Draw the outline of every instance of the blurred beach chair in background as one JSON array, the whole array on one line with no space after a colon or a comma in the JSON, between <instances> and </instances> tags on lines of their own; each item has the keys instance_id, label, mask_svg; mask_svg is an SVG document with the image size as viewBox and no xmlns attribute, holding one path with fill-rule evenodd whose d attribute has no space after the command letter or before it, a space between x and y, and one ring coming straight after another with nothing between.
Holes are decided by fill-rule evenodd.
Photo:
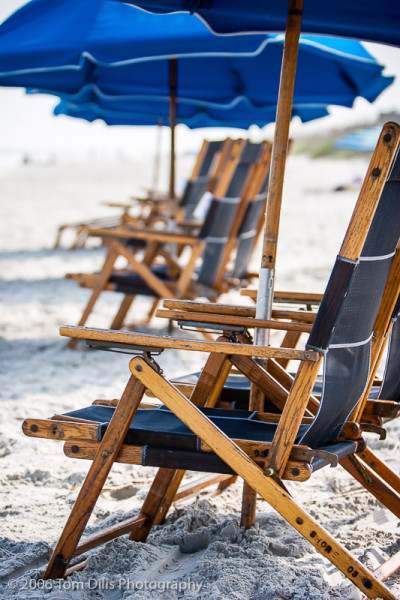
<instances>
[{"instance_id":1,"label":"blurred beach chair in background","mask_svg":"<svg viewBox=\"0 0 400 600\"><path fill-rule=\"evenodd\" d=\"M244 257L248 263L259 232L265 205L272 144L268 142L257 144L239 139L231 145L230 156L212 194L207 197L208 206L205 219L196 235L178 231L171 232L152 229L135 229L128 227L110 230L98 229L90 231L107 241L108 252L100 274L68 274L67 278L74 278L81 286L94 289L78 325L84 325L101 293L105 291L123 292L124 297L111 325L113 329L120 329L136 295L143 295L154 299L145 323L150 321L160 298L167 297L193 298L200 297L215 300L232 285L239 285L238 276L246 274ZM230 278L226 279L227 267L230 257L239 243L241 253ZM115 270L115 262L122 256L128 264L127 268ZM144 256L139 260L136 255L138 241L145 245ZM170 252L171 244L180 246L178 258ZM133 241L133 250L129 247Z\"/></svg>"},{"instance_id":2,"label":"blurred beach chair in background","mask_svg":"<svg viewBox=\"0 0 400 600\"><path fill-rule=\"evenodd\" d=\"M71 250L83 247L88 239L88 228L99 227L115 227L127 223L132 223L146 225L152 225L156 219L165 215L171 202L167 194L150 192L144 197L135 196L131 198L132 202L105 202L101 203L112 208L122 208L122 213L118 215L100 218L84 222L64 224L58 228L54 248L59 248L64 231L70 229L75 230L75 239L70 248ZM177 213L176 217L178 221L184 218L191 219L192 213L199 200L213 179L217 178L223 163L219 164L218 158L224 147L229 150L231 140L227 139L223 141L214 141L204 140L198 154L191 174L187 182L181 198L176 200ZM133 209L136 215L130 214Z\"/></svg>"},{"instance_id":3,"label":"blurred beach chair in background","mask_svg":"<svg viewBox=\"0 0 400 600\"><path fill-rule=\"evenodd\" d=\"M400 235L400 216L397 209L399 195L382 193L387 179L392 177L391 166L400 146L400 127L388 123L382 132L355 209L306 345L303 350L255 346L241 342L222 324L223 337L216 341L202 341L75 327L61 327L61 335L86 340L91 347L123 348L135 355L129 363L130 377L120 401L97 401L92 406L48 419L27 419L22 426L28 436L63 440L66 456L92 460L90 469L44 575L44 579L64 577L85 566L85 561L69 566L72 559L117 536L129 533L132 540L144 542L157 518L171 503L185 470L237 474L369 598L396 599L394 594L296 502L286 489L283 480L306 481L323 466L340 464L350 471L349 464L363 469L380 486L369 488L396 516L400 516L400 478L394 473L389 486L358 458L366 447L356 415L362 410L370 369L370 357L378 356L380 339L373 336L377 319L389 322L399 294L400 278L398 257L395 253ZM114 461L160 467L139 515L79 541ZM301 361L279 416L262 412L251 406L249 411L235 411L212 408L232 366L276 396L283 387L271 374L271 367L290 375L275 361L281 358ZM153 356L167 348L207 352L210 356L189 399L164 377ZM164 404L155 409L139 409L146 388ZM321 366L325 368L323 393L318 401L311 396ZM398 555L378 570L384 579L400 565ZM256 321L252 325L275 329L279 321ZM256 361L266 358L269 371ZM396 166L393 181L399 180Z\"/></svg>"}]
</instances>

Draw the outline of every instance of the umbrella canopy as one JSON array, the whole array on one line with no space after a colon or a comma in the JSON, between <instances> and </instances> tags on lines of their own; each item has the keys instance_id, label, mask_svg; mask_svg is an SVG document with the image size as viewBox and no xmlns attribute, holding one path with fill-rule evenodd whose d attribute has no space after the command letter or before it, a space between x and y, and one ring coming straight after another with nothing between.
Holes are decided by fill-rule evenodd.
<instances>
[{"instance_id":1,"label":"umbrella canopy","mask_svg":"<svg viewBox=\"0 0 400 600\"><path fill-rule=\"evenodd\" d=\"M154 125L161 119L163 125L169 125L169 100L165 99L145 101L134 99L122 110L114 105L112 101L108 103L85 102L75 103L71 101L63 100L54 108L55 115L65 115L86 120L92 122L99 119L110 125L131 125L135 126ZM186 102L178 102L177 111L177 123L185 125L192 129L206 127L229 127L247 129L252 123L261 127L275 120L276 107L257 109L251 106L243 99L231 108L221 108ZM304 122L324 117L329 114L326 108L310 106L293 107L292 116L297 116Z\"/></svg>"},{"instance_id":2,"label":"umbrella canopy","mask_svg":"<svg viewBox=\"0 0 400 600\"><path fill-rule=\"evenodd\" d=\"M339 36L400 46L400 3L395 0L382 0L377 3L370 0L307 0L304 6L302 21L302 31L308 33ZM195 2L191 0L122 0L149 11L159 13L184 12L197 14L206 22L215 33L222 34L242 32L259 32L286 31L287 3L278 0L215 0L204 2Z\"/></svg>"},{"instance_id":3,"label":"umbrella canopy","mask_svg":"<svg viewBox=\"0 0 400 600\"><path fill-rule=\"evenodd\" d=\"M284 35L262 35L218 37L212 34L200 20L185 14L160 17L112 0L32 0L0 25L0 85L29 87L44 92L56 93L73 103L93 102L104 108L131 112L132 95L144 102L170 95L170 57L179 58L177 90L179 102L194 101L223 109L245 107L245 103L256 109L270 109L276 105ZM358 94L372 102L393 80L382 76L383 67L356 41L307 36L301 39L294 105L311 104L315 107L330 104L351 106Z\"/></svg>"}]
</instances>

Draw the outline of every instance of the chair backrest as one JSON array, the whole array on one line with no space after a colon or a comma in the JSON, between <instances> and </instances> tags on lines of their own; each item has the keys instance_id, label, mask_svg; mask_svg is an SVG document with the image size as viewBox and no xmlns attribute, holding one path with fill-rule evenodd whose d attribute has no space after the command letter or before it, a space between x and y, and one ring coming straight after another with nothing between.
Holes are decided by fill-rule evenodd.
<instances>
[{"instance_id":1,"label":"chair backrest","mask_svg":"<svg viewBox=\"0 0 400 600\"><path fill-rule=\"evenodd\" d=\"M400 297L399 297L392 319L393 322L389 342L385 368L381 387L379 391L378 398L391 401L400 402Z\"/></svg>"},{"instance_id":2,"label":"chair backrest","mask_svg":"<svg viewBox=\"0 0 400 600\"><path fill-rule=\"evenodd\" d=\"M217 159L224 147L228 150L230 140L220 141L212 141L204 140L191 176L187 182L180 202L180 206L184 211L184 217L187 221L193 219L193 212L202 196L209 188L211 183L213 183L215 171L218 163Z\"/></svg>"},{"instance_id":3,"label":"chair backrest","mask_svg":"<svg viewBox=\"0 0 400 600\"><path fill-rule=\"evenodd\" d=\"M247 207L246 212L238 233L238 242L235 260L232 272L232 277L241 279L247 276L250 260L260 231L259 224L265 211L267 192L269 177L269 169L265 174L264 180L261 187L261 191L250 201Z\"/></svg>"},{"instance_id":4,"label":"chair backrest","mask_svg":"<svg viewBox=\"0 0 400 600\"><path fill-rule=\"evenodd\" d=\"M379 308L392 262L400 236L400 186L399 125L386 124L373 157L379 157L386 138L390 143L394 136L396 142L387 167L391 166L381 193L376 198L377 205L361 250L349 258L348 249L359 234L361 219L365 220L372 201L368 196L368 185L364 185L345 239L331 275L307 344L308 349L317 350L325 355L322 394L318 413L305 434L298 442L315 447L323 445L337 438L344 424L361 398L368 380L370 361L371 342L376 315ZM376 167L368 172L370 182L382 170ZM387 131L395 132L392 137Z\"/></svg>"},{"instance_id":5,"label":"chair backrest","mask_svg":"<svg viewBox=\"0 0 400 600\"><path fill-rule=\"evenodd\" d=\"M205 240L202 256L202 262L197 281L199 284L209 287L213 286L221 269L221 263L226 261L226 248L232 238L236 234L234 230L238 213L254 167L261 158L264 143L254 143L246 141L243 145L242 152L231 177L222 196L218 195L213 196L203 224L199 233L199 238Z\"/></svg>"}]
</instances>

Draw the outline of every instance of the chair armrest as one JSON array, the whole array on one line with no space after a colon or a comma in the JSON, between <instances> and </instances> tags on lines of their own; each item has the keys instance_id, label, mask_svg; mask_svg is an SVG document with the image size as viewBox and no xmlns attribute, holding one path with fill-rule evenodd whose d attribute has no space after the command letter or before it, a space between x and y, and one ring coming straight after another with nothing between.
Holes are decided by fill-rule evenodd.
<instances>
[{"instance_id":1,"label":"chair armrest","mask_svg":"<svg viewBox=\"0 0 400 600\"><path fill-rule=\"evenodd\" d=\"M299 304L311 304L316 305L320 303L324 294L316 293L292 292L283 291L285 292L274 290L274 301L280 301ZM240 295L248 297L255 299L257 298L257 289L251 288L240 289Z\"/></svg>"},{"instance_id":2,"label":"chair armrest","mask_svg":"<svg viewBox=\"0 0 400 600\"><path fill-rule=\"evenodd\" d=\"M60 327L60 335L83 340L92 341L105 342L111 348L114 344L130 347L137 353L142 353L141 347L160 349L165 349L169 348L230 355L239 355L270 358L289 358L293 360L301 360L313 362L319 361L320 355L314 351L267 347L215 341L204 341L180 338L174 338L166 336L146 335L119 331L69 326Z\"/></svg>"},{"instance_id":3,"label":"chair armrest","mask_svg":"<svg viewBox=\"0 0 400 600\"><path fill-rule=\"evenodd\" d=\"M105 237L129 239L142 239L146 241L156 241L170 243L177 243L191 245L195 245L203 242L196 237L175 232L159 231L152 229L130 229L126 228L114 229L111 230L106 228L88 228L87 230L89 234L95 237Z\"/></svg>"},{"instance_id":4,"label":"chair armrest","mask_svg":"<svg viewBox=\"0 0 400 600\"><path fill-rule=\"evenodd\" d=\"M194 221L181 220L183 221L179 221L179 225L182 227L189 228L199 228L202 226L202 222L193 220Z\"/></svg>"},{"instance_id":5,"label":"chair armrest","mask_svg":"<svg viewBox=\"0 0 400 600\"><path fill-rule=\"evenodd\" d=\"M106 206L118 208L128 209L132 208L132 204L130 203L119 202L109 201L101 201L100 204L104 206Z\"/></svg>"},{"instance_id":6,"label":"chair armrest","mask_svg":"<svg viewBox=\"0 0 400 600\"><path fill-rule=\"evenodd\" d=\"M217 315L227 315L254 318L256 314L256 307L238 306L224 304L174 299L167 299L163 301L163 308L168 309L191 312L203 313ZM297 311L286 309L272 309L272 318L287 319L300 322L309 323L313 323L317 313L303 310Z\"/></svg>"},{"instance_id":7,"label":"chair armrest","mask_svg":"<svg viewBox=\"0 0 400 600\"><path fill-rule=\"evenodd\" d=\"M201 324L210 324L221 325L221 330L225 327L231 329L236 326L239 328L259 328L310 333L312 328L312 324L304 323L258 319L252 317L244 316L225 315L217 314L210 314L199 312L187 312L176 310L171 310L159 309L156 313L157 317L172 319L178 321L184 321L193 322Z\"/></svg>"}]
</instances>

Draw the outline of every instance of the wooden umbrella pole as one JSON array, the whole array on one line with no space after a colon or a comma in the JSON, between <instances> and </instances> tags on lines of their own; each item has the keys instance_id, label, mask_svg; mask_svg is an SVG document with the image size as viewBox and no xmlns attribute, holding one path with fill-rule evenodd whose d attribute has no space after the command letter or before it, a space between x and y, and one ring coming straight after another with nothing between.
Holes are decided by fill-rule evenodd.
<instances>
[{"instance_id":1,"label":"wooden umbrella pole","mask_svg":"<svg viewBox=\"0 0 400 600\"><path fill-rule=\"evenodd\" d=\"M289 137L289 131L293 101L294 88L303 6L303 0L289 0L289 5L277 107L275 132L273 145L269 186L265 220L263 248L257 300L256 318L267 319L271 316L277 246L285 167ZM255 333L255 344L264 346L269 344L269 331L265 329L258 329Z\"/></svg>"},{"instance_id":2,"label":"wooden umbrella pole","mask_svg":"<svg viewBox=\"0 0 400 600\"><path fill-rule=\"evenodd\" d=\"M175 131L177 116L177 58L171 58L169 62L170 70L169 68L170 80L170 107L169 114L171 138L171 146L170 150L171 154L170 159L170 180L169 191L171 202L172 216L175 206Z\"/></svg>"},{"instance_id":3,"label":"wooden umbrella pole","mask_svg":"<svg viewBox=\"0 0 400 600\"><path fill-rule=\"evenodd\" d=\"M157 196L158 189L159 185L160 169L161 159L162 135L163 119L159 118L157 126L157 131L156 150L154 164L153 178L152 195Z\"/></svg>"}]
</instances>

